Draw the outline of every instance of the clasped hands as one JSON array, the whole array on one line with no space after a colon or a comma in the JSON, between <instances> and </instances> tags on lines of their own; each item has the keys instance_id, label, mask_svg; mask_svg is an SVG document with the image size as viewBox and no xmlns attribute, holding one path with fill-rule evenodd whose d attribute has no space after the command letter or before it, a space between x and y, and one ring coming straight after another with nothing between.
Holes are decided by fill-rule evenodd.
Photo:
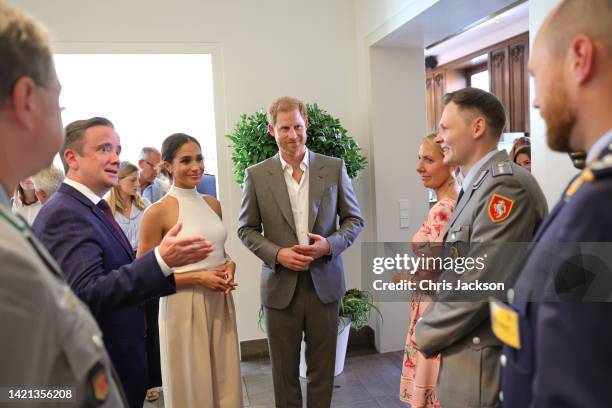
<instances>
[{"instance_id":1,"label":"clasped hands","mask_svg":"<svg viewBox=\"0 0 612 408\"><path fill-rule=\"evenodd\" d=\"M289 248L281 248L278 252L276 258L277 262L290 270L299 271L308 269L311 262L321 257L329 254L331 248L329 243L326 238L316 234L309 233L308 236L311 239L312 243L308 245L295 245Z\"/></svg>"},{"instance_id":2,"label":"clasped hands","mask_svg":"<svg viewBox=\"0 0 612 408\"><path fill-rule=\"evenodd\" d=\"M198 235L180 236L179 238L178 234L182 228L182 223L178 222L175 226L170 229L164 237L158 247L160 256L169 267L173 268L195 263L207 258L213 250L213 244L203 237ZM239 285L234 281L236 264L232 261L228 261L227 263L215 269L213 269L191 273L189 276L185 275L186 283L193 279L195 284L206 287L212 290L227 293L233 291Z\"/></svg>"}]
</instances>

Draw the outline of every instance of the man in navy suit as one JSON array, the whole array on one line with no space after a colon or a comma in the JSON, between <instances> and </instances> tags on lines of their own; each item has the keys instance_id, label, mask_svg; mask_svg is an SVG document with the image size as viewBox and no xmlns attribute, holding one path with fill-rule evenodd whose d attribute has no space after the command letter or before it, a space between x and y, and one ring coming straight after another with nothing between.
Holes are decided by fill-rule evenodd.
<instances>
[{"instance_id":1,"label":"man in navy suit","mask_svg":"<svg viewBox=\"0 0 612 408\"><path fill-rule=\"evenodd\" d=\"M612 341L612 303L579 303L592 287L590 280L596 276L572 263L557 261L572 260L566 252L559 250L551 256L551 250L565 248L577 250L579 242L612 242L612 95L612 3L608 0L565 0L548 16L535 40L529 68L536 82L535 106L547 123L547 143L551 149L562 152L587 151L586 167L570 184L538 232L529 257L517 282L512 313L518 318L518 324L511 330L516 332L514 348L506 344L502 358L502 398L504 407L612 407L612 397L609 382L612 359L610 348ZM537 299L542 288L555 288L545 293L554 296L555 302L526 302Z\"/></svg>"},{"instance_id":2,"label":"man in navy suit","mask_svg":"<svg viewBox=\"0 0 612 408\"><path fill-rule=\"evenodd\" d=\"M101 197L118 182L120 139L109 120L97 117L71 123L66 128L65 145L60 153L66 172L66 179L41 212L33 227L34 232L61 266L72 289L89 307L103 332L103 340L124 387L131 407L142 407L148 382L145 329L144 301L153 296L167 295L175 292L175 283L171 268L193 263L208 256L212 249L210 242L199 236L177 237L181 227L179 223L169 231L158 247L135 260L133 251L127 239L112 216L108 204Z\"/></svg>"}]
</instances>

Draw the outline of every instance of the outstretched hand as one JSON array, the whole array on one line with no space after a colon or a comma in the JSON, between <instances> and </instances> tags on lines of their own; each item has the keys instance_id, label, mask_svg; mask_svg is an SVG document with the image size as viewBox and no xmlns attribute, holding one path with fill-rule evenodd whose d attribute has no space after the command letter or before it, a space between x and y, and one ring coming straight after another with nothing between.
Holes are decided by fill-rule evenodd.
<instances>
[{"instance_id":1,"label":"outstretched hand","mask_svg":"<svg viewBox=\"0 0 612 408\"><path fill-rule=\"evenodd\" d=\"M178 267L198 262L209 256L213 249L212 244L202 236L196 235L177 237L182 228L182 222L177 222L167 233L162 240L159 246L159 253L164 262L171 268Z\"/></svg>"}]
</instances>

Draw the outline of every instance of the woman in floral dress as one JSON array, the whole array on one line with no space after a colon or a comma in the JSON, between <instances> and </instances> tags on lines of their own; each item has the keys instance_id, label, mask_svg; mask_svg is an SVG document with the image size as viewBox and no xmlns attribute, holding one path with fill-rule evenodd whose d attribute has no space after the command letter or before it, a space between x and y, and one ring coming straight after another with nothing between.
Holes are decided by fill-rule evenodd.
<instances>
[{"instance_id":1,"label":"woman in floral dress","mask_svg":"<svg viewBox=\"0 0 612 408\"><path fill-rule=\"evenodd\" d=\"M443 163L443 154L441 148L434 140L436 134L431 134L423 139L419 149L417 172L421 177L424 187L434 190L437 198L437 203L431 208L425 221L412 238L413 247L431 243L442 243L446 229L454 211L456 200L455 182L451 174L451 168ZM411 404L411 408L439 408L440 404L435 395L435 385L437 380L441 357L437 355L431 358L427 358L418 350L413 337L414 327L419 318L432 301L427 293L416 292L410 304L410 320L404 354L402 373L400 387L400 400Z\"/></svg>"}]
</instances>

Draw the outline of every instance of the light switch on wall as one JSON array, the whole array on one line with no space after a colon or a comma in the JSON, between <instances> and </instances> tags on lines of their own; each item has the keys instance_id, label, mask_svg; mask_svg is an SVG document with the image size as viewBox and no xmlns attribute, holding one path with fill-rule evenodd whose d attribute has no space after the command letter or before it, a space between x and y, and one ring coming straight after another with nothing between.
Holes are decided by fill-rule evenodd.
<instances>
[{"instance_id":1,"label":"light switch on wall","mask_svg":"<svg viewBox=\"0 0 612 408\"><path fill-rule=\"evenodd\" d=\"M399 207L399 209L400 229L409 229L410 207L410 201L406 199L402 199L398 201Z\"/></svg>"}]
</instances>

